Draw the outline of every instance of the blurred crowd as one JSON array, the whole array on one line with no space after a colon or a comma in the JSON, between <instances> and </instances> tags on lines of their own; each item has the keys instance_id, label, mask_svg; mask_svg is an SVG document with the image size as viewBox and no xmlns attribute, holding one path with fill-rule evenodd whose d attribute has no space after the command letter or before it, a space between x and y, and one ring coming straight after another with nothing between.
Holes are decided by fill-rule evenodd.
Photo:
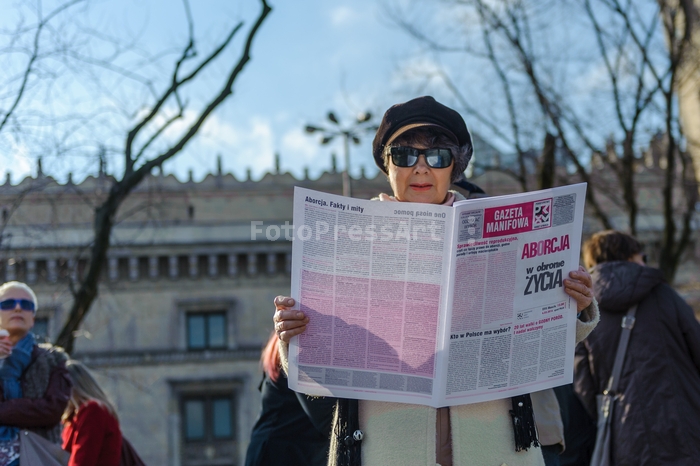
<instances>
[{"instance_id":1,"label":"blurred crowd","mask_svg":"<svg viewBox=\"0 0 700 466\"><path fill-rule=\"evenodd\" d=\"M38 305L37 297L31 288L23 283L11 280L0 287L0 466L111 466L144 465L137 453L121 433L116 409L87 368L78 361L72 360L58 347L38 342L32 330Z\"/></svg>"}]
</instances>

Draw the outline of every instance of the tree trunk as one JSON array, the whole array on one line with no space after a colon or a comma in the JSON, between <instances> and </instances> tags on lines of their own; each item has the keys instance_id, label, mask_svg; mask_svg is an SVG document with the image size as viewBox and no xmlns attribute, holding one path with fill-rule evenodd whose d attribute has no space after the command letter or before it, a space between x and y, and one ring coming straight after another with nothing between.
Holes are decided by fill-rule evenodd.
<instances>
[{"instance_id":1,"label":"tree trunk","mask_svg":"<svg viewBox=\"0 0 700 466\"><path fill-rule=\"evenodd\" d=\"M695 169L695 178L700 180L700 0L680 0L680 5L683 11L685 27L690 28L690 38L691 42L679 67L677 84L680 119L687 142L687 151L694 161Z\"/></svg>"},{"instance_id":2,"label":"tree trunk","mask_svg":"<svg viewBox=\"0 0 700 466\"><path fill-rule=\"evenodd\" d=\"M74 294L74 298L68 321L63 327L56 341L57 345L63 347L69 354L73 351L75 335L91 306L98 294L98 286L102 271L106 262L111 235L114 225L114 219L121 204L128 194L119 184L114 184L107 199L95 211L94 234L94 243L91 251L89 267L77 290Z\"/></svg>"},{"instance_id":3,"label":"tree trunk","mask_svg":"<svg viewBox=\"0 0 700 466\"><path fill-rule=\"evenodd\" d=\"M546 189L554 187L556 162L556 142L555 138L551 133L547 132L545 136L543 148L539 165L539 171L538 175L539 179L539 189Z\"/></svg>"},{"instance_id":4,"label":"tree trunk","mask_svg":"<svg viewBox=\"0 0 700 466\"><path fill-rule=\"evenodd\" d=\"M636 236L637 232L637 224L638 206L636 197L634 181L635 175L635 161L633 144L634 134L632 131L627 131L623 144L623 153L621 163L620 175L624 201L627 208L627 212L629 221L629 230L631 235Z\"/></svg>"}]
</instances>

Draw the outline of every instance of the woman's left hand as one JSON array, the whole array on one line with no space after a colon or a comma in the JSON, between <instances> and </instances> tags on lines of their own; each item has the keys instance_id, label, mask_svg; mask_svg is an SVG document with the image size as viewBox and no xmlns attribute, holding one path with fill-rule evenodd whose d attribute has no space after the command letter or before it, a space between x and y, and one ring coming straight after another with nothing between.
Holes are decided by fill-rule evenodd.
<instances>
[{"instance_id":1,"label":"woman's left hand","mask_svg":"<svg viewBox=\"0 0 700 466\"><path fill-rule=\"evenodd\" d=\"M569 273L570 278L564 279L564 289L567 294L573 298L574 298L577 304L577 312L580 312L592 303L594 296L591 276L584 267L580 266L578 270Z\"/></svg>"}]
</instances>

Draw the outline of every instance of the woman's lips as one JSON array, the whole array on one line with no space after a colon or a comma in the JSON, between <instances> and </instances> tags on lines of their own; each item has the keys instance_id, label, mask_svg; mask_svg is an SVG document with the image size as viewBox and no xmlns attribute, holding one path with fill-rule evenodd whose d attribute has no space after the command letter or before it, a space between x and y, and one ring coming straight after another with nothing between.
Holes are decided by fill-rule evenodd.
<instances>
[{"instance_id":1,"label":"woman's lips","mask_svg":"<svg viewBox=\"0 0 700 466\"><path fill-rule=\"evenodd\" d=\"M418 191L426 191L431 189L433 185L429 184L411 184L410 186L413 190Z\"/></svg>"}]
</instances>

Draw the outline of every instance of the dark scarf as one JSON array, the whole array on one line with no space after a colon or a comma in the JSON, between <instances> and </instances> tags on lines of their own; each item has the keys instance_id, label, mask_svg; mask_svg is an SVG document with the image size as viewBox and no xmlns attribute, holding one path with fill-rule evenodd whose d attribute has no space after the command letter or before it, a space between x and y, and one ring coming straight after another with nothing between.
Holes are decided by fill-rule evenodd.
<instances>
[{"instance_id":1,"label":"dark scarf","mask_svg":"<svg viewBox=\"0 0 700 466\"><path fill-rule=\"evenodd\" d=\"M336 453L336 464L339 466L361 466L361 443L363 434L359 427L359 409L358 400L354 399L338 399L336 406L337 414L337 422L332 433L335 437L337 445Z\"/></svg>"},{"instance_id":2,"label":"dark scarf","mask_svg":"<svg viewBox=\"0 0 700 466\"><path fill-rule=\"evenodd\" d=\"M531 400L530 394L515 396L511 398L513 408L510 412L512 419L514 431L515 445L515 450L519 451L523 450L527 451L531 446L538 447L540 446L537 435L534 417L534 412Z\"/></svg>"},{"instance_id":3,"label":"dark scarf","mask_svg":"<svg viewBox=\"0 0 700 466\"><path fill-rule=\"evenodd\" d=\"M20 378L30 363L33 349L35 345L35 339L33 333L30 332L24 337L13 347L12 352L4 361L0 371L0 378L2 382L4 397L5 400L15 399L23 397L22 388ZM18 435L19 429L15 427L5 426L0 426L0 440L10 440Z\"/></svg>"}]
</instances>

